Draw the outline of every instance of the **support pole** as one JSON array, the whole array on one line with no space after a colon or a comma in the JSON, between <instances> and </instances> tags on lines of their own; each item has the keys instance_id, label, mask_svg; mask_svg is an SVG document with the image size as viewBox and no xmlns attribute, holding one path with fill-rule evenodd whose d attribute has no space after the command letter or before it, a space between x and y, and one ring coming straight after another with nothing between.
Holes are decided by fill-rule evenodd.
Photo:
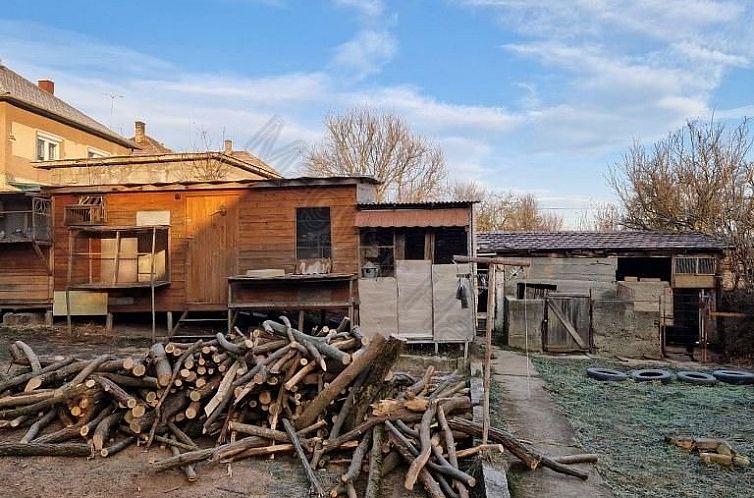
<instances>
[{"instance_id":1,"label":"support pole","mask_svg":"<svg viewBox=\"0 0 754 498\"><path fill-rule=\"evenodd\" d=\"M153 344L156 339L156 322L155 299L155 258L156 236L157 227L152 226L152 233L151 255L150 276L151 305L152 323L152 333L151 338Z\"/></svg>"},{"instance_id":2,"label":"support pole","mask_svg":"<svg viewBox=\"0 0 754 498\"><path fill-rule=\"evenodd\" d=\"M72 229L69 233L68 256L68 261L67 278L65 290L66 303L67 325L69 335L73 335L71 310L70 295L70 290L73 268L73 258L75 233Z\"/></svg>"},{"instance_id":3,"label":"support pole","mask_svg":"<svg viewBox=\"0 0 754 498\"><path fill-rule=\"evenodd\" d=\"M492 336L494 326L495 314L495 302L496 276L497 264L490 262L488 273L487 319L486 320L486 336L484 366L484 386L483 419L482 444L487 444L490 425L490 395L491 373L491 358Z\"/></svg>"}]
</instances>

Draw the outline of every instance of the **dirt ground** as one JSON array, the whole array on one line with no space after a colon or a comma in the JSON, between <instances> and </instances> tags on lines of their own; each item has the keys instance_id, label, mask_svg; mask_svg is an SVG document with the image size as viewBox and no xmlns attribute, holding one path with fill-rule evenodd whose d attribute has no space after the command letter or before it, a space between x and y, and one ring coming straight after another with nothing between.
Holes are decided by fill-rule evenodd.
<instances>
[{"instance_id":1,"label":"dirt ground","mask_svg":"<svg viewBox=\"0 0 754 498\"><path fill-rule=\"evenodd\" d=\"M532 441L537 447L552 455L566 455L586 452L577 446L574 431L566 419L559 413L556 405L544 387L544 383L531 363L523 354L495 348L493 362L494 378L502 387L501 414L507 425L508 429L518 437ZM608 498L613 496L592 465L577 465L580 470L589 471L589 479L585 481L562 475L545 468L538 469L534 472L521 469L513 457L509 455L512 473L511 477L514 498Z\"/></svg>"},{"instance_id":2,"label":"dirt ground","mask_svg":"<svg viewBox=\"0 0 754 498\"><path fill-rule=\"evenodd\" d=\"M170 456L169 450L155 445L149 450L133 446L112 457L95 459L50 457L28 457L24 458L0 457L0 498L51 498L55 497L98 498L151 498L192 497L196 498L245 497L295 498L308 496L308 483L297 461L291 457L279 455L273 460L253 459L236 462L230 466L202 463L196 466L199 479L193 483L187 482L180 470L171 470L159 474L152 471L149 461ZM23 340L39 354L69 354L84 358L110 352L129 352L134 354L146 351L150 343L148 339L115 335L103 335L100 327L79 327L75 337L71 337L63 327L37 327L15 328L0 327L0 367L5 371L9 360L8 345L17 340ZM426 496L418 485L413 493L403 489L402 472L396 470L383 482L381 490L384 497L421 497ZM346 467L331 465L328 470L319 472L320 480L326 490L330 490ZM19 441L25 432L26 428L0 431L0 441ZM357 483L357 489L363 494L364 478ZM212 443L205 441L207 447Z\"/></svg>"}]
</instances>

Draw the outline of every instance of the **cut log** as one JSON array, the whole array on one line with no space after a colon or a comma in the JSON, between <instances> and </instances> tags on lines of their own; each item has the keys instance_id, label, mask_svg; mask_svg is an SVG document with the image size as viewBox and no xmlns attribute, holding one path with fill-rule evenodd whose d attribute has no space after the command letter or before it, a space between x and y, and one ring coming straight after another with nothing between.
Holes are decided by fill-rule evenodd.
<instances>
[{"instance_id":1,"label":"cut log","mask_svg":"<svg viewBox=\"0 0 754 498\"><path fill-rule=\"evenodd\" d=\"M451 429L448 424L444 409L442 406L438 406L436 415L442 434L446 449L448 453L448 462L455 468L460 470L456 451L455 440ZM459 481L454 481L454 486L458 493L460 498L469 498L469 494L467 488Z\"/></svg>"},{"instance_id":2,"label":"cut log","mask_svg":"<svg viewBox=\"0 0 754 498\"><path fill-rule=\"evenodd\" d=\"M85 457L91 455L91 451L88 445L76 443L53 444L35 443L24 443L0 442L0 456L10 456L14 457L29 456L56 456Z\"/></svg>"},{"instance_id":3,"label":"cut log","mask_svg":"<svg viewBox=\"0 0 754 498\"><path fill-rule=\"evenodd\" d=\"M365 493L365 498L378 498L381 496L380 489L380 485L382 473L381 469L382 465L382 452L384 429L382 425L376 425L372 431L372 446L370 454L368 475L367 482L367 487Z\"/></svg>"},{"instance_id":4,"label":"cut log","mask_svg":"<svg viewBox=\"0 0 754 498\"><path fill-rule=\"evenodd\" d=\"M103 449L104 445L108 438L112 429L119 423L123 416L123 411L116 411L116 412L103 418L97 425L92 436L92 444L95 450L99 451Z\"/></svg>"},{"instance_id":5,"label":"cut log","mask_svg":"<svg viewBox=\"0 0 754 498\"><path fill-rule=\"evenodd\" d=\"M327 344L323 341L308 335L302 332L271 320L267 320L263 324L264 329L286 338L288 329L297 342L309 342L323 354L338 361L344 365L348 365L351 361L351 355Z\"/></svg>"},{"instance_id":6,"label":"cut log","mask_svg":"<svg viewBox=\"0 0 754 498\"><path fill-rule=\"evenodd\" d=\"M33 441L37 434L53 421L57 415L55 410L51 409L45 414L31 425L29 429L20 441L22 443L27 443Z\"/></svg>"},{"instance_id":7,"label":"cut log","mask_svg":"<svg viewBox=\"0 0 754 498\"><path fill-rule=\"evenodd\" d=\"M33 373L38 374L42 369L39 359L31 347L22 341L16 341L15 344L23 353L29 361L29 364Z\"/></svg>"},{"instance_id":8,"label":"cut log","mask_svg":"<svg viewBox=\"0 0 754 498\"><path fill-rule=\"evenodd\" d=\"M27 383L24 392L29 392L37 389L47 382L53 382L63 379L66 375L71 375L77 372L86 365L86 362L77 362L76 366L71 366L73 362L73 358L67 358L58 362L46 366L37 373L31 372L7 379L0 383L0 392L5 390L22 384ZM59 371L66 367L65 371Z\"/></svg>"},{"instance_id":9,"label":"cut log","mask_svg":"<svg viewBox=\"0 0 754 498\"><path fill-rule=\"evenodd\" d=\"M111 395L114 399L130 409L134 408L138 404L137 399L124 390L112 380L98 375L93 376L93 378L103 389L107 393Z\"/></svg>"},{"instance_id":10,"label":"cut log","mask_svg":"<svg viewBox=\"0 0 754 498\"><path fill-rule=\"evenodd\" d=\"M172 375L172 368L166 354L164 347L161 343L155 343L150 349L150 353L157 376L158 384L162 387L166 387L170 382Z\"/></svg>"},{"instance_id":11,"label":"cut log","mask_svg":"<svg viewBox=\"0 0 754 498\"><path fill-rule=\"evenodd\" d=\"M583 480L588 479L588 474L574 469L557 462L551 458L536 452L532 449L526 447L511 434L500 429L490 428L489 433L490 440L501 444L515 456L532 470L536 469L540 464L557 472L576 477ZM481 437L482 433L482 425L460 418L455 418L447 422L452 429L466 433L474 437Z\"/></svg>"},{"instance_id":12,"label":"cut log","mask_svg":"<svg viewBox=\"0 0 754 498\"><path fill-rule=\"evenodd\" d=\"M130 436L106 448L100 449L100 456L104 458L115 454L121 451L129 446L136 441L136 437Z\"/></svg>"},{"instance_id":13,"label":"cut log","mask_svg":"<svg viewBox=\"0 0 754 498\"><path fill-rule=\"evenodd\" d=\"M181 467L181 468L188 482L195 482L198 478L195 470L193 464L187 464ZM180 451L176 446L171 446L171 451L174 456L180 456Z\"/></svg>"},{"instance_id":14,"label":"cut log","mask_svg":"<svg viewBox=\"0 0 754 498\"><path fill-rule=\"evenodd\" d=\"M456 453L458 459L465 458L475 455L482 452L488 452L490 451L495 452L504 453L504 446L501 444L481 444L474 447L461 450L458 450Z\"/></svg>"},{"instance_id":15,"label":"cut log","mask_svg":"<svg viewBox=\"0 0 754 498\"><path fill-rule=\"evenodd\" d=\"M551 458L555 461L559 463L568 465L572 464L591 463L597 463L600 455L594 454L578 454L576 455L572 455L556 457Z\"/></svg>"},{"instance_id":16,"label":"cut log","mask_svg":"<svg viewBox=\"0 0 754 498\"><path fill-rule=\"evenodd\" d=\"M437 407L437 402L432 401L423 415L420 425L419 431L421 447L419 454L410 465L405 477L404 486L407 490L412 490L415 483L419 476L419 474L430 458L432 449L431 440L430 427L434 419Z\"/></svg>"},{"instance_id":17,"label":"cut log","mask_svg":"<svg viewBox=\"0 0 754 498\"><path fill-rule=\"evenodd\" d=\"M300 428L309 425L315 421L318 415L322 413L329 404L358 377L361 372L370 367L383 364L382 355L391 350L398 344L402 345L404 341L396 337L385 338L378 335L367 347L366 351L350 364L325 388L319 394L305 409L301 415L296 421L296 425Z\"/></svg>"},{"instance_id":18,"label":"cut log","mask_svg":"<svg viewBox=\"0 0 754 498\"><path fill-rule=\"evenodd\" d=\"M286 432L289 436L294 447L295 452L300 462L303 467L310 484L309 496L314 496L324 498L325 493L314 472L309 463L298 436L293 425L288 419L284 418L282 422Z\"/></svg>"},{"instance_id":19,"label":"cut log","mask_svg":"<svg viewBox=\"0 0 754 498\"><path fill-rule=\"evenodd\" d=\"M419 476L428 495L432 498L446 498L439 484L432 476L427 469L423 468L420 471ZM400 439L391 431L388 436L393 446L404 460L409 464L413 462L414 456Z\"/></svg>"},{"instance_id":20,"label":"cut log","mask_svg":"<svg viewBox=\"0 0 754 498\"><path fill-rule=\"evenodd\" d=\"M341 477L342 482L346 483L355 481L359 476L361 472L362 464L364 458L367 452L370 447L373 431L369 431L364 435L356 449L352 455L350 464L346 472Z\"/></svg>"}]
</instances>

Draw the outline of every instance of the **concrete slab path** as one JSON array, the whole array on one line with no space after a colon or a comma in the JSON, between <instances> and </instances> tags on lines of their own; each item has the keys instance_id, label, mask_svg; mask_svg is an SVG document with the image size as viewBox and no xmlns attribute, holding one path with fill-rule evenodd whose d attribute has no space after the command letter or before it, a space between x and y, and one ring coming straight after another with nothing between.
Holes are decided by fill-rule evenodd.
<instances>
[{"instance_id":1,"label":"concrete slab path","mask_svg":"<svg viewBox=\"0 0 754 498\"><path fill-rule=\"evenodd\" d=\"M544 383L531 362L522 354L495 348L493 352L493 367L494 377L503 387L502 412L509 430L520 438L532 441L539 448L552 455L567 455L585 452L576 446L573 429L565 418L559 412L551 396L544 388ZM579 465L578 468L589 472L590 476L587 482L542 468L532 472L523 470L517 473L515 498L613 498L612 493L592 465Z\"/></svg>"}]
</instances>

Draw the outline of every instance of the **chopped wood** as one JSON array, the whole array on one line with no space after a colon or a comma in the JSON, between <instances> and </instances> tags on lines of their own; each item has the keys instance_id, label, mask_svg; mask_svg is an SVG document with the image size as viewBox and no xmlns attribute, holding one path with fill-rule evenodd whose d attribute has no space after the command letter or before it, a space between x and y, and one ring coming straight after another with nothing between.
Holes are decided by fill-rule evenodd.
<instances>
[{"instance_id":1,"label":"chopped wood","mask_svg":"<svg viewBox=\"0 0 754 498\"><path fill-rule=\"evenodd\" d=\"M39 373L42 369L39 359L31 347L22 341L16 341L15 344L24 354L28 360L30 366L33 373Z\"/></svg>"},{"instance_id":2,"label":"chopped wood","mask_svg":"<svg viewBox=\"0 0 754 498\"><path fill-rule=\"evenodd\" d=\"M324 497L325 493L314 472L309 463L298 436L293 425L288 419L284 418L282 422L286 432L289 436L294 447L295 452L303 467L310 484L309 495L311 496Z\"/></svg>"},{"instance_id":3,"label":"chopped wood","mask_svg":"<svg viewBox=\"0 0 754 498\"><path fill-rule=\"evenodd\" d=\"M382 425L378 425L373 428L372 433L372 445L370 454L368 475L367 482L367 487L365 493L365 498L379 498L381 495L380 490L380 486L382 474L382 448L383 444L384 430Z\"/></svg>"},{"instance_id":4,"label":"chopped wood","mask_svg":"<svg viewBox=\"0 0 754 498\"><path fill-rule=\"evenodd\" d=\"M81 457L86 457L91 455L91 451L88 445L84 444L74 443L55 444L37 443L36 442L26 443L0 442L0 456L11 456L15 457L26 456L58 456Z\"/></svg>"},{"instance_id":5,"label":"chopped wood","mask_svg":"<svg viewBox=\"0 0 754 498\"><path fill-rule=\"evenodd\" d=\"M551 458L558 463L570 465L570 464L593 463L597 463L600 455L594 454L578 454L576 455L572 455L556 457Z\"/></svg>"},{"instance_id":6,"label":"chopped wood","mask_svg":"<svg viewBox=\"0 0 754 498\"><path fill-rule=\"evenodd\" d=\"M421 447L419 455L412 461L406 474L404 485L407 490L412 490L421 470L427 463L431 454L432 449L431 442L430 427L434 419L437 408L437 402L432 402L423 415L421 420L419 432Z\"/></svg>"},{"instance_id":7,"label":"chopped wood","mask_svg":"<svg viewBox=\"0 0 754 498\"><path fill-rule=\"evenodd\" d=\"M495 452L504 453L504 446L500 444L481 444L467 449L459 450L456 453L457 458L467 458L482 452L490 451Z\"/></svg>"}]
</instances>

